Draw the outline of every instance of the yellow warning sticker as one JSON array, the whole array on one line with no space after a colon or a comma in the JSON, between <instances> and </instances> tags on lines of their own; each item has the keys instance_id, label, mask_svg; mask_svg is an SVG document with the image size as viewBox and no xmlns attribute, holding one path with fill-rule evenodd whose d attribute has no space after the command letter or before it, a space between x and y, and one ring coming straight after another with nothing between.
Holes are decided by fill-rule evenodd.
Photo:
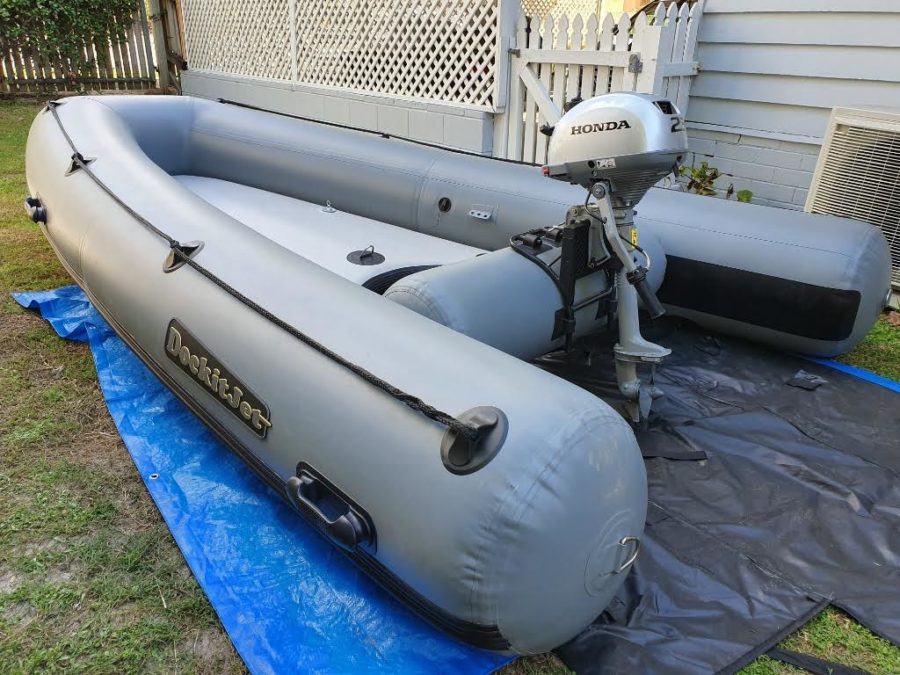
<instances>
[{"instance_id":1,"label":"yellow warning sticker","mask_svg":"<svg viewBox=\"0 0 900 675\"><path fill-rule=\"evenodd\" d=\"M631 243L634 247L638 245L638 232L636 228L632 227L631 229L630 238Z\"/></svg>"}]
</instances>

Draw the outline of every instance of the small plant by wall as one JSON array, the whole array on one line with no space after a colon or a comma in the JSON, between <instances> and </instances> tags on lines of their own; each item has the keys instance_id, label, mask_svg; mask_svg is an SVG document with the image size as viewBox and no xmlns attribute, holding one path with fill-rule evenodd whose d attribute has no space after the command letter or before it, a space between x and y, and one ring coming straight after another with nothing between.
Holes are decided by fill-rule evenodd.
<instances>
[{"instance_id":1,"label":"small plant by wall","mask_svg":"<svg viewBox=\"0 0 900 675\"><path fill-rule=\"evenodd\" d=\"M702 196L717 196L719 192L714 182L724 175L719 169L710 166L707 161L701 161L699 165L681 166L678 173L687 180L686 190ZM738 202L748 203L752 200L753 192L746 189L736 191L732 182L725 192L724 197L728 199L735 198Z\"/></svg>"},{"instance_id":2,"label":"small plant by wall","mask_svg":"<svg viewBox=\"0 0 900 675\"><path fill-rule=\"evenodd\" d=\"M710 167L707 161L702 161L699 166L684 166L680 167L680 174L688 179L687 190L703 196L713 196L717 193L714 183L722 174L716 167Z\"/></svg>"}]
</instances>

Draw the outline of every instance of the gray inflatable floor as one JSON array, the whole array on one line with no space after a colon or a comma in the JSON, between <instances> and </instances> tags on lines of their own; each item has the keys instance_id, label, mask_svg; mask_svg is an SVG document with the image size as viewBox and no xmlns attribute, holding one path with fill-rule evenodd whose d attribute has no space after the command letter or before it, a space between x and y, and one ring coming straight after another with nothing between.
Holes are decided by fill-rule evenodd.
<instances>
[{"instance_id":1,"label":"gray inflatable floor","mask_svg":"<svg viewBox=\"0 0 900 675\"><path fill-rule=\"evenodd\" d=\"M685 673L733 671L754 660L829 604L840 607L874 632L896 644L900 643L900 393L825 366L735 339L712 336L685 322L665 320L644 327L646 336L675 350L656 380L667 393L648 430L638 433L649 477L650 508L642 554L624 586L606 612L583 633L558 651L565 663L579 673ZM613 340L604 337L584 346L596 354L590 363L550 355L538 364L616 404L616 389L609 351Z\"/></svg>"},{"instance_id":2,"label":"gray inflatable floor","mask_svg":"<svg viewBox=\"0 0 900 675\"><path fill-rule=\"evenodd\" d=\"M281 246L345 278L362 285L374 276L386 271L412 267L443 265L474 258L485 250L453 242L286 196L219 179L179 174L176 180L210 204ZM389 262L375 266L349 262L348 253L370 247L376 253L387 254Z\"/></svg>"}]
</instances>

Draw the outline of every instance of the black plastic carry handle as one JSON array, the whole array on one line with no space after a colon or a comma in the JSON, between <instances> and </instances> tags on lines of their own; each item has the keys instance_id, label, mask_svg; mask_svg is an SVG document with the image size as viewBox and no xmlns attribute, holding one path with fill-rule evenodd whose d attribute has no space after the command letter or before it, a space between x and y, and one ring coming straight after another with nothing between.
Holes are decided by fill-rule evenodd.
<instances>
[{"instance_id":1,"label":"black plastic carry handle","mask_svg":"<svg viewBox=\"0 0 900 675\"><path fill-rule=\"evenodd\" d=\"M347 550L352 550L361 544L371 543L371 531L365 518L360 514L339 494L323 481L305 471L301 471L299 476L291 477L286 484L289 497L300 509L312 517L320 529L336 544ZM343 512L337 516L329 517L321 506L325 501L330 502L333 511L336 504Z\"/></svg>"}]
</instances>

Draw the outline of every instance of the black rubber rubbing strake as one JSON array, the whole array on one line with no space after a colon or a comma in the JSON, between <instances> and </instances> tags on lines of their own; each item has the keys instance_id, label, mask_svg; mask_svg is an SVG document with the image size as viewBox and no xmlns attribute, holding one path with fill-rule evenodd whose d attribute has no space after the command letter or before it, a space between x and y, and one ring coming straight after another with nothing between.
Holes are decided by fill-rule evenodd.
<instances>
[{"instance_id":1,"label":"black rubber rubbing strake","mask_svg":"<svg viewBox=\"0 0 900 675\"><path fill-rule=\"evenodd\" d=\"M667 273L657 296L661 302L686 309L715 315L806 338L827 341L839 341L848 338L853 331L861 298L859 291L830 288L715 264L674 256L667 256Z\"/></svg>"},{"instance_id":2,"label":"black rubber rubbing strake","mask_svg":"<svg viewBox=\"0 0 900 675\"><path fill-rule=\"evenodd\" d=\"M228 284L187 255L179 242L155 226L119 198L89 167L62 123L57 110L60 102L54 101L47 104L47 109L52 115L73 153L71 159L96 185L124 210L148 230L167 242L174 256L246 306L304 344L330 359L413 410L445 426L458 434L475 442L479 436L479 430L474 426L461 421L451 415L428 404L421 399L394 386L362 367L346 359L275 315Z\"/></svg>"}]
</instances>

